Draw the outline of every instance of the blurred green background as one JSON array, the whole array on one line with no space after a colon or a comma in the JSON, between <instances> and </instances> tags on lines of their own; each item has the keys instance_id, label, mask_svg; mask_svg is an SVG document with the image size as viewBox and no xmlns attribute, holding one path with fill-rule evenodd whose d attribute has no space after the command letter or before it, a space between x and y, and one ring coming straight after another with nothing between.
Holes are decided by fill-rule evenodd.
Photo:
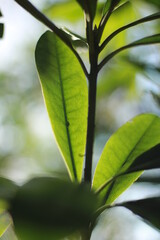
<instances>
[{"instance_id":1,"label":"blurred green background","mask_svg":"<svg viewBox=\"0 0 160 240\"><path fill-rule=\"evenodd\" d=\"M0 175L13 180L20 184L33 176L46 175L67 177L67 172L57 146L53 135L45 108L34 61L34 51L37 41L46 28L34 19L13 1L7 0L1 0L0 7L3 14L1 20L5 25L4 39L0 39L0 134ZM134 48L134 49L123 52L113 59L104 69L99 76L98 83L96 125L96 136L94 154L94 169L105 144L110 135L119 127L127 121L136 115L145 112L152 112L160 116L160 45L151 46ZM98 225L93 234L92 240L100 239L109 240L152 240L160 240L160 234L131 214L129 211L118 209L103 214ZM59 27L66 27L78 34L85 35L85 27L83 19L83 14L80 8L74 0L62 1L44 0L38 1L33 0L32 2L47 15L55 21ZM117 9L109 21L104 34L103 39L107 36L114 30L130 22L140 18L159 11L160 7L159 1L147 1L132 0L126 3L124 7ZM144 183L140 182L133 185L133 187L121 196L119 200L135 199L159 194L160 190L159 185L160 181L159 172L153 170L142 177L142 181L149 181L149 183ZM156 20L130 29L120 34L110 44L106 50L106 53L132 41L140 38L160 32L160 21ZM78 49L82 57L87 65L87 52L83 49ZM100 1L95 22L99 21L101 8L103 1ZM155 184L151 183L153 175L159 182ZM13 235L8 238L7 233L1 239L14 239Z\"/></svg>"}]
</instances>

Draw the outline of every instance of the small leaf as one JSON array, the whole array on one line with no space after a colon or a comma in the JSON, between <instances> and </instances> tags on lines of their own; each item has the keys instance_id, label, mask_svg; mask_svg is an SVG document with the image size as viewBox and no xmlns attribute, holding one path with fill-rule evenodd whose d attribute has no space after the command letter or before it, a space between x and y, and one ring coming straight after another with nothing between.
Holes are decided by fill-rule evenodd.
<instances>
[{"instance_id":1,"label":"small leaf","mask_svg":"<svg viewBox=\"0 0 160 240\"><path fill-rule=\"evenodd\" d=\"M160 168L160 144L157 145L147 151L143 153L135 159L133 163L130 166L127 171L127 173L129 173L142 170L146 170Z\"/></svg>"},{"instance_id":2,"label":"small leaf","mask_svg":"<svg viewBox=\"0 0 160 240\"><path fill-rule=\"evenodd\" d=\"M85 12L90 14L91 18L94 19L96 11L97 4L97 0L76 0L80 5Z\"/></svg>"},{"instance_id":3,"label":"small leaf","mask_svg":"<svg viewBox=\"0 0 160 240\"><path fill-rule=\"evenodd\" d=\"M104 16L107 12L112 11L113 11L116 6L122 1L120 0L107 0L104 6L103 13Z\"/></svg>"},{"instance_id":4,"label":"small leaf","mask_svg":"<svg viewBox=\"0 0 160 240\"><path fill-rule=\"evenodd\" d=\"M73 180L76 179L81 180L83 164L83 157L85 153L86 134L87 124L87 116L88 94L87 83L83 72L76 57L66 45L57 37L51 32L48 31L39 39L36 50L36 61L37 67L40 77L41 84L44 97L51 123L56 139L61 150L70 175Z\"/></svg>"},{"instance_id":5,"label":"small leaf","mask_svg":"<svg viewBox=\"0 0 160 240\"><path fill-rule=\"evenodd\" d=\"M148 223L152 225L158 229L160 230L160 197L154 197L156 198L151 198L134 201L126 202L119 205L127 208L137 215L138 215L142 218Z\"/></svg>"},{"instance_id":6,"label":"small leaf","mask_svg":"<svg viewBox=\"0 0 160 240\"><path fill-rule=\"evenodd\" d=\"M21 238L19 239L34 240L36 239L43 240L47 238L49 240L56 239L56 240L74 232L74 231L83 229L88 227L94 211L98 208L98 203L97 198L95 194L91 192L88 186L83 184L81 185L67 181L61 180L60 179L45 177L47 178L37 178L33 179L21 187L18 192L16 196L12 202L10 211L13 218L17 235Z\"/></svg>"},{"instance_id":7,"label":"small leaf","mask_svg":"<svg viewBox=\"0 0 160 240\"><path fill-rule=\"evenodd\" d=\"M101 156L96 169L93 182L93 187L100 195L104 203L107 199L107 203L110 204L125 190L142 174L139 172L123 175L132 164L136 158L148 150L160 143L160 117L150 114L143 114L136 117L132 120L128 122L119 129L116 133L111 136L104 149Z\"/></svg>"}]
</instances>

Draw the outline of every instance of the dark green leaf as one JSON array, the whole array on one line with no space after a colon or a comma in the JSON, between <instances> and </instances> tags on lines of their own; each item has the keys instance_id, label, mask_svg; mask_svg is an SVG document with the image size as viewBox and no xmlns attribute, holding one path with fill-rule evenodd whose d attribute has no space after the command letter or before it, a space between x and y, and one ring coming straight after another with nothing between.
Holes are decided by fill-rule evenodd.
<instances>
[{"instance_id":1,"label":"dark green leaf","mask_svg":"<svg viewBox=\"0 0 160 240\"><path fill-rule=\"evenodd\" d=\"M70 175L72 179L77 179L80 181L82 176L83 160L85 152L87 121L87 116L88 94L87 83L84 74L78 61L74 54L70 50L61 40L52 33L48 31L42 36L38 42L36 50L36 61L37 67L40 77L44 98L51 122L52 127L57 141L61 150Z\"/></svg>"},{"instance_id":2,"label":"dark green leaf","mask_svg":"<svg viewBox=\"0 0 160 240\"><path fill-rule=\"evenodd\" d=\"M97 4L97 0L76 0L80 5L85 12L88 13L89 13L89 14L92 18L93 19L94 19L96 11Z\"/></svg>"},{"instance_id":3,"label":"dark green leaf","mask_svg":"<svg viewBox=\"0 0 160 240\"><path fill-rule=\"evenodd\" d=\"M155 146L142 154L136 158L132 164L130 166L127 171L127 173L129 173L142 170L146 170L160 168L160 144L159 144Z\"/></svg>"},{"instance_id":4,"label":"dark green leaf","mask_svg":"<svg viewBox=\"0 0 160 240\"><path fill-rule=\"evenodd\" d=\"M0 23L0 38L2 38L4 33L4 24Z\"/></svg>"},{"instance_id":5,"label":"dark green leaf","mask_svg":"<svg viewBox=\"0 0 160 240\"><path fill-rule=\"evenodd\" d=\"M160 230L160 197L154 197L156 198L151 198L134 201L126 202L119 205L127 208L133 212L134 213L138 215L146 221L147 223L152 224L152 225Z\"/></svg>"},{"instance_id":6,"label":"dark green leaf","mask_svg":"<svg viewBox=\"0 0 160 240\"><path fill-rule=\"evenodd\" d=\"M12 181L2 177L0 177L0 200L5 200L10 201L10 199L12 199L16 193L17 189L18 191L18 186Z\"/></svg>"},{"instance_id":7,"label":"dark green leaf","mask_svg":"<svg viewBox=\"0 0 160 240\"><path fill-rule=\"evenodd\" d=\"M151 4L159 8L160 8L160 1L158 0L145 0L146 2Z\"/></svg>"},{"instance_id":8,"label":"dark green leaf","mask_svg":"<svg viewBox=\"0 0 160 240\"><path fill-rule=\"evenodd\" d=\"M43 240L47 237L47 240L52 239L58 239L63 237L66 235L78 230L88 227L90 221L92 217L93 212L97 209L98 205L97 197L90 190L88 186L83 184L81 185L58 179L54 178L36 178L27 183L20 188L18 192L11 205L11 210L10 210L14 220L16 232L20 238L28 240L36 239ZM26 237L30 236L30 238Z\"/></svg>"},{"instance_id":9,"label":"dark green leaf","mask_svg":"<svg viewBox=\"0 0 160 240\"><path fill-rule=\"evenodd\" d=\"M123 175L138 156L160 143L160 117L150 114L143 114L136 117L121 127L116 133L111 136L104 149L101 156L96 169L93 182L93 188L100 193L101 199L106 200L109 205L141 175L141 172L139 172Z\"/></svg>"},{"instance_id":10,"label":"dark green leaf","mask_svg":"<svg viewBox=\"0 0 160 240\"><path fill-rule=\"evenodd\" d=\"M160 184L160 177L156 176L158 177L151 176L153 177L148 177L150 176L146 177L148 176L145 177L143 176L139 178L137 182L140 183L145 183L156 184Z\"/></svg>"},{"instance_id":11,"label":"dark green leaf","mask_svg":"<svg viewBox=\"0 0 160 240\"><path fill-rule=\"evenodd\" d=\"M116 6L122 1L120 0L107 0L104 7L103 11L103 15L105 15L107 12L112 11L113 11Z\"/></svg>"}]
</instances>

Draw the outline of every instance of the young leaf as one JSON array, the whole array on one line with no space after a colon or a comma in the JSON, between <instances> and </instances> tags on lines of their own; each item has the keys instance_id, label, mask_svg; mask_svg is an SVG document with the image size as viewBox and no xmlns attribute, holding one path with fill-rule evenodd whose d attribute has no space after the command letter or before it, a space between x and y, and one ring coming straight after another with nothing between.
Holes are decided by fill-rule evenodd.
<instances>
[{"instance_id":1,"label":"young leaf","mask_svg":"<svg viewBox=\"0 0 160 240\"><path fill-rule=\"evenodd\" d=\"M97 4L97 0L76 0L80 5L85 12L90 14L91 18L94 19L96 11Z\"/></svg>"},{"instance_id":2,"label":"young leaf","mask_svg":"<svg viewBox=\"0 0 160 240\"><path fill-rule=\"evenodd\" d=\"M104 16L108 11L113 11L114 9L122 0L107 0L104 6L103 13Z\"/></svg>"},{"instance_id":3,"label":"young leaf","mask_svg":"<svg viewBox=\"0 0 160 240\"><path fill-rule=\"evenodd\" d=\"M58 239L68 235L77 230L84 229L88 227L94 211L98 208L98 203L97 198L95 194L91 192L88 186L83 184L81 185L67 181L61 180L60 179L45 177L47 178L37 178L33 179L21 187L18 192L16 196L12 202L10 211L12 215L14 220L15 228L17 234L20 239L29 240L27 239L33 240L37 239L42 240L46 239L50 240L54 239Z\"/></svg>"},{"instance_id":4,"label":"young leaf","mask_svg":"<svg viewBox=\"0 0 160 240\"><path fill-rule=\"evenodd\" d=\"M156 44L160 43L160 34L156 34L156 35L149 36L133 42L116 50L112 52L104 58L100 64L99 65L99 70L111 59L116 55L124 50L134 47L144 45Z\"/></svg>"},{"instance_id":5,"label":"young leaf","mask_svg":"<svg viewBox=\"0 0 160 240\"><path fill-rule=\"evenodd\" d=\"M125 190L141 175L141 172L137 172L129 174L123 175L138 156L160 143L160 117L150 114L143 114L136 117L132 120L128 122L124 125L115 133L111 137L107 143L103 151L97 166L94 177L93 183L93 187L96 191L100 193L101 198L109 204L111 203Z\"/></svg>"},{"instance_id":6,"label":"young leaf","mask_svg":"<svg viewBox=\"0 0 160 240\"><path fill-rule=\"evenodd\" d=\"M160 197L154 197L156 198L151 198L134 201L126 202L119 205L127 208L133 212L134 213L138 215L142 218L148 223L152 225L160 230Z\"/></svg>"},{"instance_id":7,"label":"young leaf","mask_svg":"<svg viewBox=\"0 0 160 240\"><path fill-rule=\"evenodd\" d=\"M87 125L87 114L88 96L87 83L83 72L76 57L62 41L51 32L47 31L40 39L38 42L35 55L37 67L39 73L43 94L53 130L66 164L70 175L73 180L76 179L81 180L84 154L85 154L86 133Z\"/></svg>"}]
</instances>

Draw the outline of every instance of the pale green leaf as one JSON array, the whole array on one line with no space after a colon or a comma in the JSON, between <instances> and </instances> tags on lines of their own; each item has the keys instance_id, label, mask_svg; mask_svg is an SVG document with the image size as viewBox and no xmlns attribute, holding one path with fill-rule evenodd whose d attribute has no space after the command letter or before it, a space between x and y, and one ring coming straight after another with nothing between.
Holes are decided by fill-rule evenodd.
<instances>
[{"instance_id":1,"label":"pale green leaf","mask_svg":"<svg viewBox=\"0 0 160 240\"><path fill-rule=\"evenodd\" d=\"M100 194L101 198L109 204L111 203L125 190L141 175L141 172L127 174L123 176L125 172L138 156L160 143L160 119L158 116L150 114L143 114L136 117L132 120L128 122L124 125L115 133L111 137L104 148L95 172L93 183L93 188Z\"/></svg>"},{"instance_id":2,"label":"pale green leaf","mask_svg":"<svg viewBox=\"0 0 160 240\"><path fill-rule=\"evenodd\" d=\"M5 212L4 212L0 214L0 238L4 235L8 228L11 226L12 222L11 217Z\"/></svg>"},{"instance_id":3,"label":"pale green leaf","mask_svg":"<svg viewBox=\"0 0 160 240\"><path fill-rule=\"evenodd\" d=\"M71 1L57 2L55 3L44 10L45 14L47 14L50 18L55 19L68 20L66 21L74 22L79 20L83 18L83 13L81 9L78 4L77 4L75 0L69 0Z\"/></svg>"},{"instance_id":4,"label":"pale green leaf","mask_svg":"<svg viewBox=\"0 0 160 240\"><path fill-rule=\"evenodd\" d=\"M39 39L36 50L36 61L37 67L40 77L41 84L44 97L51 123L56 139L61 151L68 169L71 178L81 180L86 140L87 118L88 94L87 84L86 79L77 58L63 42L51 32L48 31Z\"/></svg>"}]
</instances>

